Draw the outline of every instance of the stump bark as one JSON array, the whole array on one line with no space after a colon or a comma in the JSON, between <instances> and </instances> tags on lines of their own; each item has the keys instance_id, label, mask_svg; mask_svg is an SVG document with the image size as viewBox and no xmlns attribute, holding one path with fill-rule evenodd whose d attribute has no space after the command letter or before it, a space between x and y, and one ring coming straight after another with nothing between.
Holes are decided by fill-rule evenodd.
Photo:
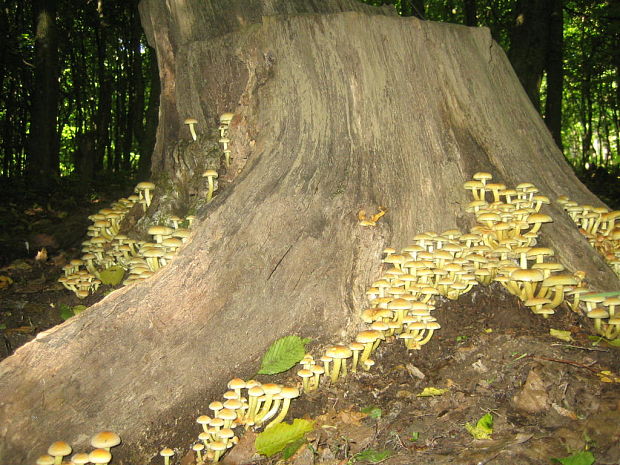
<instances>
[{"instance_id":1,"label":"stump bark","mask_svg":"<svg viewBox=\"0 0 620 465\"><path fill-rule=\"evenodd\" d=\"M201 220L177 259L146 282L117 290L78 316L42 334L0 364L0 463L31 463L55 440L65 440L80 448L95 431L111 428L125 439L115 458L121 463L147 463L162 446L186 447L196 431L194 418L222 393L230 377L252 377L267 346L281 336L295 334L316 339L314 345L347 341L360 325L358 314L366 305L364 291L380 273L383 247L404 247L417 232L472 227L473 218L463 211L470 199L461 184L477 171L491 171L497 181L512 185L528 180L553 199L562 193L582 203L601 204L575 177L519 83L500 47L492 40L488 30L397 17L347 2L325 2L331 9L313 14L314 2L291 2L308 10L280 9L279 2L256 2L251 14L233 2L225 14L219 2L166 2L143 0L140 13L151 42L157 49L162 80L162 104L153 168L178 180L195 178L196 165L169 154L177 139L190 137L181 121L190 115L198 119L199 138L224 110L236 113L230 134L235 170L210 204L199 212ZM593 287L603 290L617 289L617 278L580 235L556 203L546 210L555 220L541 235L567 268L585 270ZM358 210L373 212L383 205L389 210L374 228L358 225Z\"/></svg>"}]
</instances>

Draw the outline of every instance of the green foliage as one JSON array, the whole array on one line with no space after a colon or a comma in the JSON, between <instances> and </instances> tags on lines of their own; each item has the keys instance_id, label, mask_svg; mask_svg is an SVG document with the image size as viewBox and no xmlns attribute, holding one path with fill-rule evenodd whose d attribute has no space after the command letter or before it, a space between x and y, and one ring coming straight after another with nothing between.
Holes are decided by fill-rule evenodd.
<instances>
[{"instance_id":1,"label":"green foliage","mask_svg":"<svg viewBox=\"0 0 620 465\"><path fill-rule=\"evenodd\" d=\"M120 266L116 265L99 272L99 278L103 284L115 286L121 283L125 274L125 270Z\"/></svg>"},{"instance_id":2,"label":"green foliage","mask_svg":"<svg viewBox=\"0 0 620 465\"><path fill-rule=\"evenodd\" d=\"M377 419L381 418L382 414L382 409L378 407L374 406L368 406L370 407L365 407L361 409L361 412L367 414L369 418L373 419Z\"/></svg>"},{"instance_id":3,"label":"green foliage","mask_svg":"<svg viewBox=\"0 0 620 465\"><path fill-rule=\"evenodd\" d=\"M420 434L419 432L412 432L409 438L410 441L414 442L418 441Z\"/></svg>"},{"instance_id":4,"label":"green foliage","mask_svg":"<svg viewBox=\"0 0 620 465\"><path fill-rule=\"evenodd\" d=\"M60 317L65 321L70 318L84 311L87 307L83 305L79 305L71 307L65 304L60 304Z\"/></svg>"},{"instance_id":5,"label":"green foliage","mask_svg":"<svg viewBox=\"0 0 620 465\"><path fill-rule=\"evenodd\" d=\"M286 460L290 458L305 444L306 444L306 440L303 438L299 439L299 440L292 442L285 447L282 451L282 460Z\"/></svg>"},{"instance_id":6,"label":"green foliage","mask_svg":"<svg viewBox=\"0 0 620 465\"><path fill-rule=\"evenodd\" d=\"M261 367L258 374L276 374L286 371L302 360L306 352L305 345L311 340L306 338L303 339L297 336L286 336L279 339L272 344L264 355L261 363Z\"/></svg>"},{"instance_id":7,"label":"green foliage","mask_svg":"<svg viewBox=\"0 0 620 465\"><path fill-rule=\"evenodd\" d=\"M255 447L258 453L270 457L279 452L283 451L286 447L302 440L305 434L313 430L314 426L312 421L301 419L294 419L292 424L284 423L280 423L260 433L255 440Z\"/></svg>"},{"instance_id":8,"label":"green foliage","mask_svg":"<svg viewBox=\"0 0 620 465\"><path fill-rule=\"evenodd\" d=\"M563 465L592 465L595 461L593 454L589 451L582 451L568 457L562 458L552 458L551 460L555 463L559 463Z\"/></svg>"},{"instance_id":9,"label":"green foliage","mask_svg":"<svg viewBox=\"0 0 620 465\"><path fill-rule=\"evenodd\" d=\"M384 450L380 451L373 449L367 449L356 454L350 459L348 463L351 464L358 462L379 463L389 458L393 453L392 451L388 450Z\"/></svg>"},{"instance_id":10,"label":"green foliage","mask_svg":"<svg viewBox=\"0 0 620 465\"><path fill-rule=\"evenodd\" d=\"M493 431L493 417L491 413L487 413L478 420L475 426L470 424L471 423L466 423L465 427L470 434L476 439L490 439L491 435Z\"/></svg>"},{"instance_id":11,"label":"green foliage","mask_svg":"<svg viewBox=\"0 0 620 465\"><path fill-rule=\"evenodd\" d=\"M417 397L432 397L442 395L449 391L449 389L445 388L425 387L421 393L417 394Z\"/></svg>"}]
</instances>

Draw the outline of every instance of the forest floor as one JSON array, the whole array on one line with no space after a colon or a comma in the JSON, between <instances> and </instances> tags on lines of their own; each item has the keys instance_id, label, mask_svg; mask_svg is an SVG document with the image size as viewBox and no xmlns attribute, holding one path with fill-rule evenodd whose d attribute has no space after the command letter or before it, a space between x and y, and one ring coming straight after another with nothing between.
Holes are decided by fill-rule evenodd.
<instances>
[{"instance_id":1,"label":"forest floor","mask_svg":"<svg viewBox=\"0 0 620 465\"><path fill-rule=\"evenodd\" d=\"M496 284L474 290L456 301L441 301L433 313L442 327L420 351L407 351L399 342L384 343L376 353L376 366L369 372L352 373L344 383L322 388L295 401L288 417L314 420L315 430L307 435L307 440L287 462L294 465L376 463L389 465L408 464L519 465L561 463L551 460L579 453L584 461L563 461L568 465L586 465L590 453L599 465L620 463L620 379L620 349L592 339L589 320L564 307L548 320L536 316ZM106 185L104 193L75 195L63 188L44 198L12 188L0 189L5 201L0 206L0 276L11 278L0 282L0 359L5 358L40 332L64 321L78 305L91 306L113 289L103 286L96 294L81 301L56 281L67 261L80 256L79 247L89 222L87 216L129 192L131 182ZM225 459L228 464L252 463L269 465L279 463L281 456L269 459L255 456L252 433L247 433ZM602 182L599 174L591 184L612 208L620 208L620 186L616 179ZM467 423L473 425L487 413L494 418L491 439L475 439L466 428ZM570 330L571 342L551 338L549 329ZM428 397L418 396L426 388L447 389L443 394ZM191 465L190 455L180 456L176 464ZM45 246L48 258L36 261L35 256ZM287 374L269 378L269 382L285 382ZM613 373L606 380L603 371Z\"/></svg>"}]
</instances>

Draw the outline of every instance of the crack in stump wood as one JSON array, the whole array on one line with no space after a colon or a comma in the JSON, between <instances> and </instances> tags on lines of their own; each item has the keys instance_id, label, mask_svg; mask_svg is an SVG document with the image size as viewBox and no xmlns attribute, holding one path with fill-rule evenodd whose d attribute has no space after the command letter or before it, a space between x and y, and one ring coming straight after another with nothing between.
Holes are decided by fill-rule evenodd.
<instances>
[{"instance_id":1,"label":"crack in stump wood","mask_svg":"<svg viewBox=\"0 0 620 465\"><path fill-rule=\"evenodd\" d=\"M293 247L293 244L291 244L286 251L279 260L268 276L267 281L269 281L276 270Z\"/></svg>"}]
</instances>

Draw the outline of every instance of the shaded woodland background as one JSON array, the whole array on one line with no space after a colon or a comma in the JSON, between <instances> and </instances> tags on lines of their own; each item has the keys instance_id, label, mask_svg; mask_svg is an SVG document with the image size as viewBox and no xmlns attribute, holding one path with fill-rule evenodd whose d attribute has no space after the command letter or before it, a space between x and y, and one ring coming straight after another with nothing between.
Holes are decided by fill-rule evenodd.
<instances>
[{"instance_id":1,"label":"shaded woodland background","mask_svg":"<svg viewBox=\"0 0 620 465\"><path fill-rule=\"evenodd\" d=\"M137 12L138 0L122 1L91 0L78 3L66 0L35 0L26 3L13 0L3 0L0 15L3 46L0 51L0 173L3 181L28 177L45 186L66 177L79 178L82 186L110 174L148 177L157 118L159 91L156 61L153 51L146 43ZM525 89L567 158L580 174L600 168L616 174L618 166L620 48L620 5L614 1L562 0L497 0L489 3L472 0L365 0L371 4L393 3L401 15L490 28L493 37L506 51Z\"/></svg>"}]
</instances>

